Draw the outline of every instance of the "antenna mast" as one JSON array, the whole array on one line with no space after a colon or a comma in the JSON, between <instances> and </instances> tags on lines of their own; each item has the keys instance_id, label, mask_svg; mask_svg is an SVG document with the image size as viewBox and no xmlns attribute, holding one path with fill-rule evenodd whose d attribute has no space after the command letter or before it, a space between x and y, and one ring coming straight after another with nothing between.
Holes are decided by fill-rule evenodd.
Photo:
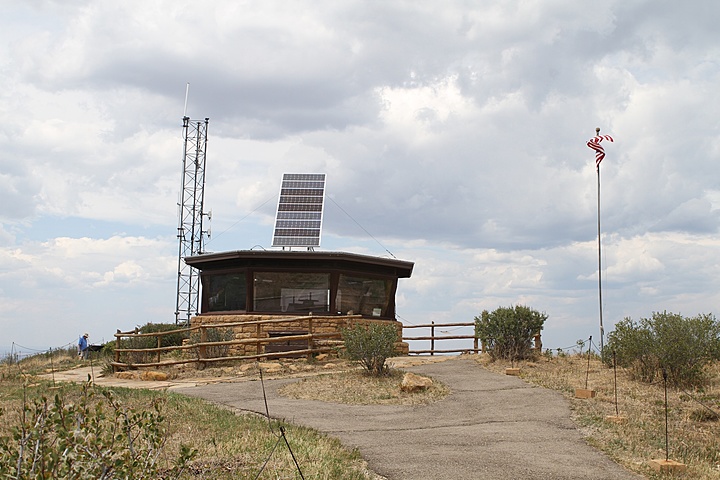
<instances>
[{"instance_id":1,"label":"antenna mast","mask_svg":"<svg viewBox=\"0 0 720 480\"><path fill-rule=\"evenodd\" d=\"M207 233L203 229L203 210L206 160L208 117L204 121L192 120L187 116L183 116L183 137L184 141L183 156L183 171L181 193L181 199L179 205L179 220L177 237L179 241L178 260L178 273L175 318L176 324L189 323L191 317L199 312L199 297L200 285L199 272L185 263L183 259L190 256L198 255L203 253L203 235ZM185 314L187 318L181 320L181 314Z\"/></svg>"}]
</instances>

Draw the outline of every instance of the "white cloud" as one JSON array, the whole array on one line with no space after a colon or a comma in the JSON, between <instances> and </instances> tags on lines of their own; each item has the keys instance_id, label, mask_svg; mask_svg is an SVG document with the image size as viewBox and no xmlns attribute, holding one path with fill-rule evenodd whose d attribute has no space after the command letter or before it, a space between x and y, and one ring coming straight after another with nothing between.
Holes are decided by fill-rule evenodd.
<instances>
[{"instance_id":1,"label":"white cloud","mask_svg":"<svg viewBox=\"0 0 720 480\"><path fill-rule=\"evenodd\" d=\"M190 83L188 115L210 119L205 210L213 209L213 250L267 246L281 173L293 171L327 172L328 186L324 238L334 248L385 255L388 249L417 262L414 277L402 283L398 302L412 319L467 320L485 308L523 302L547 311L553 322L548 334L562 344L585 336L594 328L596 313L596 179L592 152L584 145L597 126L615 138L602 165L602 224L605 243L608 319L677 307L690 315L717 305L718 161L720 150L717 121L720 50L715 39L720 6L706 0L692 4L612 1L589 8L581 3L559 0L534 4L493 1L478 5L450 1L443 4L338 2L214 2L199 14L195 2L161 0L120 2L11 2L0 21L0 113L6 120L0 127L0 290L7 306L2 324L20 325L19 315L38 326L61 310L67 323L95 321L97 311L119 323L126 321L106 305L133 303L140 323L173 308L176 205L181 173L181 122L186 82Z\"/></svg>"}]
</instances>

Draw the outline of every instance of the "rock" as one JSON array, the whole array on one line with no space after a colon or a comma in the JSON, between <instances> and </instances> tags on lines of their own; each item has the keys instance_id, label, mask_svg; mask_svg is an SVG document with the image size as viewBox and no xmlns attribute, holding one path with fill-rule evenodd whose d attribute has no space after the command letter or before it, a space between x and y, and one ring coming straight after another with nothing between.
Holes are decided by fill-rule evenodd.
<instances>
[{"instance_id":1,"label":"rock","mask_svg":"<svg viewBox=\"0 0 720 480\"><path fill-rule=\"evenodd\" d=\"M430 378L425 377L421 376L411 373L406 373L403 378L401 385L401 391L408 393L412 393L426 390L432 386L433 382Z\"/></svg>"},{"instance_id":2,"label":"rock","mask_svg":"<svg viewBox=\"0 0 720 480\"><path fill-rule=\"evenodd\" d=\"M323 366L324 369L332 369L336 367L336 365L332 363L328 363Z\"/></svg>"},{"instance_id":3,"label":"rock","mask_svg":"<svg viewBox=\"0 0 720 480\"><path fill-rule=\"evenodd\" d=\"M244 373L255 368L255 364L253 363L245 363L239 367L240 372Z\"/></svg>"},{"instance_id":4,"label":"rock","mask_svg":"<svg viewBox=\"0 0 720 480\"><path fill-rule=\"evenodd\" d=\"M318 354L315 358L316 361L324 361L328 359L328 354L322 353L324 354Z\"/></svg>"},{"instance_id":5,"label":"rock","mask_svg":"<svg viewBox=\"0 0 720 480\"><path fill-rule=\"evenodd\" d=\"M281 363L273 362L260 362L258 366L262 369L263 373L270 374L277 373L281 372L283 368Z\"/></svg>"},{"instance_id":6,"label":"rock","mask_svg":"<svg viewBox=\"0 0 720 480\"><path fill-rule=\"evenodd\" d=\"M144 381L167 381L169 377L166 373L162 372L154 371L145 371L140 374L140 379Z\"/></svg>"}]
</instances>

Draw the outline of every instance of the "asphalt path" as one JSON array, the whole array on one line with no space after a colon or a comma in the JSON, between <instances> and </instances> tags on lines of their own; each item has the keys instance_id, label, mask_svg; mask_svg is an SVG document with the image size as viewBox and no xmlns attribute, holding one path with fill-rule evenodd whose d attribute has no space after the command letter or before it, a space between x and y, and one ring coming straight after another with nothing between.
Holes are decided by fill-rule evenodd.
<instances>
[{"instance_id":1,"label":"asphalt path","mask_svg":"<svg viewBox=\"0 0 720 480\"><path fill-rule=\"evenodd\" d=\"M605 454L588 445L571 419L568 401L560 393L530 385L516 377L497 374L484 369L473 360L458 358L450 361L420 365L402 369L439 380L451 389L451 394L441 401L421 406L362 406L293 399L278 395L278 388L299 379L265 380L267 407L271 417L310 427L337 438L348 447L357 447L371 470L391 480L524 479L644 479L611 461ZM256 381L176 387L172 391L201 398L240 410L264 414L266 410L261 383Z\"/></svg>"}]
</instances>

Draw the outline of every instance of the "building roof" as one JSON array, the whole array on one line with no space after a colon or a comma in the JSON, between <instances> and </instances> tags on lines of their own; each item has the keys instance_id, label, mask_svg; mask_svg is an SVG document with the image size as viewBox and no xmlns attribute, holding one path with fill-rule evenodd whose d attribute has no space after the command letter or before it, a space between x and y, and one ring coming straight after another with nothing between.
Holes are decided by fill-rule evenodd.
<instances>
[{"instance_id":1,"label":"building roof","mask_svg":"<svg viewBox=\"0 0 720 480\"><path fill-rule=\"evenodd\" d=\"M203 254L185 258L185 262L189 265L200 270L214 270L230 268L255 267L276 268L295 268L302 269L313 268L350 270L386 274L392 273L398 278L410 278L415 263L391 258L379 257L342 252L274 250L238 250L232 251Z\"/></svg>"}]
</instances>

